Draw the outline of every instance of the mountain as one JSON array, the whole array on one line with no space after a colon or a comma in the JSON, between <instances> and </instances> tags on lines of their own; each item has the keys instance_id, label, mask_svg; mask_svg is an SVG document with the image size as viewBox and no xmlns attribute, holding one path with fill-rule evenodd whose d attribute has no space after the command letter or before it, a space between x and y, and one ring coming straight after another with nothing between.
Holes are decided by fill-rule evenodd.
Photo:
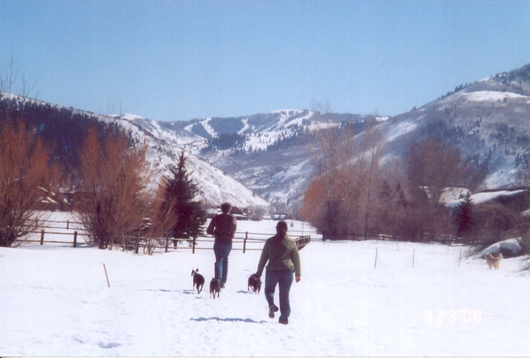
<instances>
[{"instance_id":1,"label":"mountain","mask_svg":"<svg viewBox=\"0 0 530 358\"><path fill-rule=\"evenodd\" d=\"M436 136L444 142L459 148L464 156L470 160L476 167L485 169L486 178L478 188L483 189L512 188L529 184L527 176L530 160L530 64L519 69L495 75L471 84L461 85L451 92L421 107L389 119L378 127L385 133L388 146L387 156L403 156L411 142L424 140L429 136Z\"/></svg>"},{"instance_id":2,"label":"mountain","mask_svg":"<svg viewBox=\"0 0 530 358\"><path fill-rule=\"evenodd\" d=\"M367 125L375 125L388 118L371 115L365 116L357 114L322 114L318 112L305 110L278 110L269 113L230 118L212 118L196 119L188 121L159 123L161 127L180 134L187 133L188 137L186 145L194 154L222 170L256 192L281 210L298 206L314 172L313 158L316 153L311 148L311 134L317 129L342 126L346 123L355 127L356 132L362 132ZM190 136L195 136L193 140Z\"/></svg>"}]
</instances>

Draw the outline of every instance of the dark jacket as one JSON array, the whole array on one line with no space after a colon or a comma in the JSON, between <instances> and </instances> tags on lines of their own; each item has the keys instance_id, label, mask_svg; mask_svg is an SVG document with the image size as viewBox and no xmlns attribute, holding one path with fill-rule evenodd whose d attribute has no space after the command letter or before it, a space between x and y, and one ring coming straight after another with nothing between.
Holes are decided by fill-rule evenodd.
<instances>
[{"instance_id":1,"label":"dark jacket","mask_svg":"<svg viewBox=\"0 0 530 358\"><path fill-rule=\"evenodd\" d=\"M235 237L235 233L237 228L237 222L235 216L230 214L222 213L222 214L215 216L211 221L207 229L207 234L215 236L215 241L231 241Z\"/></svg>"},{"instance_id":2,"label":"dark jacket","mask_svg":"<svg viewBox=\"0 0 530 358\"><path fill-rule=\"evenodd\" d=\"M267 270L287 270L294 271L296 276L301 276L301 267L299 251L294 240L286 236L282 240L276 235L267 240L263 248L261 256L256 274L260 277L268 260Z\"/></svg>"}]
</instances>

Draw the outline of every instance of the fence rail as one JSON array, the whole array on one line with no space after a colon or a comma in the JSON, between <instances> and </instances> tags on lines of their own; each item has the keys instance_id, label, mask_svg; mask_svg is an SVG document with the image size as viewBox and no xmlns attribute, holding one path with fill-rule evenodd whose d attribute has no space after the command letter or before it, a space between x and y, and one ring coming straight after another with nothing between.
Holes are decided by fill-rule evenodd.
<instances>
[{"instance_id":1,"label":"fence rail","mask_svg":"<svg viewBox=\"0 0 530 358\"><path fill-rule=\"evenodd\" d=\"M71 243L74 248L79 247L79 239L81 238L85 241L84 245L97 246L88 242L88 233L82 228L81 223L73 221L59 221L47 220L43 222L44 229L35 231L29 232L30 237L34 235L40 238L38 240L27 238L20 241L27 242L35 242L41 245L45 243L66 244ZM215 243L214 239L210 237L200 237L192 239L183 239L167 238L161 241L165 244L150 245L152 248L165 250L166 253L171 249L191 249L194 254L196 250L211 250L211 247L199 247L199 243ZM251 247L256 244L264 244L268 238L274 235L270 233L252 233L247 231L245 232L235 232L236 236L231 242L236 245L232 250L241 250L245 253L250 250L262 250L262 247ZM129 244L125 244L125 249L132 250L138 253L139 249L148 245L144 237L134 237ZM297 246L300 250L311 242L311 235L302 235L295 239ZM58 240L45 240L46 235L57 235L70 236L71 240L60 241ZM123 247L122 243L113 243L113 246ZM267 238L257 238L254 236L266 236ZM61 224L63 225L48 225L48 223ZM169 241L173 242L173 247L170 247ZM57 231L62 229L68 231ZM56 231L44 230L51 229Z\"/></svg>"}]
</instances>

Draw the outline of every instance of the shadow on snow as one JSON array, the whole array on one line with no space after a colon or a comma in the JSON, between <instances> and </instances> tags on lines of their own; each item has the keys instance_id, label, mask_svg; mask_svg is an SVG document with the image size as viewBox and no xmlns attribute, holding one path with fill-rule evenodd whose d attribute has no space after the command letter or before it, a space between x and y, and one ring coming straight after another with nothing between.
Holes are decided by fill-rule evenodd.
<instances>
[{"instance_id":1,"label":"shadow on snow","mask_svg":"<svg viewBox=\"0 0 530 358\"><path fill-rule=\"evenodd\" d=\"M261 321L256 321L249 318L244 319L240 318L226 318L212 317L208 318L204 317L199 317L201 318L192 318L189 320L194 321L200 322L207 321L211 321L232 322L236 322L255 323L259 323L261 324L266 323L268 322L263 320Z\"/></svg>"}]
</instances>

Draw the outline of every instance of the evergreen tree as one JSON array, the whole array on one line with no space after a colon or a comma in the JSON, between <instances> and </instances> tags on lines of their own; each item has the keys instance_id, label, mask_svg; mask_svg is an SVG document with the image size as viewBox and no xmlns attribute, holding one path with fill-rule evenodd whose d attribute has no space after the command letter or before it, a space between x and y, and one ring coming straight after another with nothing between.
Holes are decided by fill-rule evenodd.
<instances>
[{"instance_id":1,"label":"evergreen tree","mask_svg":"<svg viewBox=\"0 0 530 358\"><path fill-rule=\"evenodd\" d=\"M390 187L386 181L383 181L379 195L380 200L382 200L385 204L389 204L391 202L392 198L392 191Z\"/></svg>"},{"instance_id":2,"label":"evergreen tree","mask_svg":"<svg viewBox=\"0 0 530 358\"><path fill-rule=\"evenodd\" d=\"M201 203L194 200L199 191L198 185L190 178L190 174L186 168L186 157L183 150L176 166L170 166L171 178L166 178L167 182L165 194L167 202L175 202L173 210L178 220L172 230L172 236L175 238L195 238L203 234L203 226L206 221L206 213L201 207Z\"/></svg>"},{"instance_id":3,"label":"evergreen tree","mask_svg":"<svg viewBox=\"0 0 530 358\"><path fill-rule=\"evenodd\" d=\"M469 238L472 230L473 225L472 218L473 206L470 192L468 192L463 200L461 206L460 204L460 209L456 217L456 224L458 231L458 237Z\"/></svg>"},{"instance_id":4,"label":"evergreen tree","mask_svg":"<svg viewBox=\"0 0 530 358\"><path fill-rule=\"evenodd\" d=\"M397 203L401 206L403 207L407 205L407 201L402 187L401 188L401 183L398 183L397 188L396 186L397 199Z\"/></svg>"}]
</instances>

